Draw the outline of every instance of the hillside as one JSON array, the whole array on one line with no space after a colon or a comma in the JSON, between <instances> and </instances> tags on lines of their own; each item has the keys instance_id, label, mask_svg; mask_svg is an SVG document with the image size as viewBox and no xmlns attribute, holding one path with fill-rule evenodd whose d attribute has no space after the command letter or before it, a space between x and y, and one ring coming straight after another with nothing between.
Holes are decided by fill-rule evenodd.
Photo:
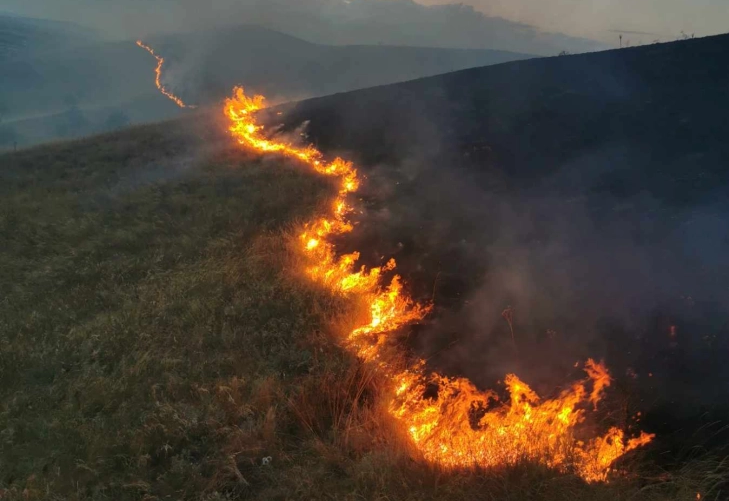
<instances>
[{"instance_id":1,"label":"hillside","mask_svg":"<svg viewBox=\"0 0 729 501\"><path fill-rule=\"evenodd\" d=\"M707 458L686 463L664 483L654 484L654 469L630 462L637 476L595 485L530 464L486 471L447 472L418 459L377 403L384 388L372 368L340 351L335 334L349 305L299 274L301 255L293 250L301 222L326 210L335 187L293 165L271 158L260 158L233 145L210 118L199 114L193 121L179 120L0 156L0 231L9 237L0 250L0 402L0 495L7 500L177 499L215 501L239 499L323 499L471 500L487 493L497 499L582 499L605 501L628 495L640 501L686 500L698 491L712 499L723 469Z\"/></svg>"},{"instance_id":2,"label":"hillside","mask_svg":"<svg viewBox=\"0 0 729 501\"><path fill-rule=\"evenodd\" d=\"M483 388L501 388L497 381L513 370L543 395L553 395L578 378L575 360L604 357L614 379L603 418L659 434L652 446L619 462L612 482L595 484L524 461L508 468L452 470L434 466L418 454L381 404L385 387L376 368L343 352L336 336L355 306L304 276L299 236L304 222L331 212L331 198L340 187L274 155L262 157L233 144L217 107L167 122L0 155L0 232L6 236L0 259L0 497L12 500L182 499L212 501L240 499L559 500L724 500L727 471L721 426L727 421L726 325L727 188L719 165L726 160L721 115L727 70L713 61L726 59L727 37L643 49L512 63L307 101L271 110L269 121L292 131L309 119L308 136L324 150L356 159L366 178L356 203L356 231L341 241L342 249L362 249L362 262L382 264L383 257L396 256L409 291L436 304L432 316L401 338L415 353L448 376L467 375ZM666 148L682 167L658 168ZM666 131L696 117L682 133L683 144ZM438 401L437 381L422 396Z\"/></svg>"},{"instance_id":3,"label":"hillside","mask_svg":"<svg viewBox=\"0 0 729 501\"><path fill-rule=\"evenodd\" d=\"M227 95L235 82L257 92L265 92L271 99L279 101L308 96L322 95L449 72L465 68L495 64L532 57L514 52L491 50L448 49L378 45L349 45L341 46L310 43L288 35L251 25L181 36L170 36L151 41L168 54L191 54L188 71L192 81L187 83L200 93L203 102L213 102Z\"/></svg>"},{"instance_id":4,"label":"hillside","mask_svg":"<svg viewBox=\"0 0 729 501\"><path fill-rule=\"evenodd\" d=\"M292 487L299 469L314 457L316 440L296 450L285 436L293 433L308 441L296 414L286 404L287 399L311 399L313 422L318 422L317 395L308 395L319 377L333 377L337 359L334 353L325 368L312 353L326 312L333 300L281 273L279 260L288 258L281 240L292 221L315 212L330 190L324 182L288 166L275 166L231 147L229 141L205 120L200 126L171 122L0 157L0 231L6 236L0 254L0 399L0 495L4 499L139 499L151 496L215 500L227 498L215 493L257 493L260 500ZM261 456L274 455L276 469L260 468ZM311 467L311 481L326 480ZM341 361L338 376L350 366Z\"/></svg>"},{"instance_id":5,"label":"hillside","mask_svg":"<svg viewBox=\"0 0 729 501\"><path fill-rule=\"evenodd\" d=\"M240 84L264 91L279 101L320 95L415 78L471 67L525 58L522 54L485 50L477 51L376 46L372 47L336 47L312 44L283 34L252 26L241 26L224 30L154 38L149 41L167 60L164 70L164 82L188 102L204 105L222 99L234 85ZM0 61L0 74L6 75L0 83L0 103L5 132L0 129L0 147L33 144L55 138L74 137L115 128L126 123L137 123L170 118L180 113L176 106L158 93L154 85L154 59L131 42L99 42L65 50L62 45L56 50L26 50L22 56Z\"/></svg>"},{"instance_id":6,"label":"hillside","mask_svg":"<svg viewBox=\"0 0 729 501\"><path fill-rule=\"evenodd\" d=\"M32 53L54 49L65 48L72 48L98 41L96 34L86 28L68 23L8 15L0 12L0 62L12 59L26 57Z\"/></svg>"},{"instance_id":7,"label":"hillside","mask_svg":"<svg viewBox=\"0 0 729 501\"><path fill-rule=\"evenodd\" d=\"M592 54L516 62L309 100L276 109L270 123L284 122L284 131L307 121L307 138L326 151L354 154L369 174L368 212L363 216L355 248L370 248L369 262L394 253L422 298L434 298L441 316L411 340L415 350L450 374L463 374L489 387L505 373L529 374L549 389L562 382L576 360L589 356L604 358L622 383L635 393L629 406L644 413L643 423L664 434L665 446L673 449L674 429L694 430L713 419L726 423L729 373L723 357L729 347L729 299L725 285L729 279L729 205L729 125L720 111L729 105L729 68L729 35ZM509 327L500 314L508 305L515 309L519 352L511 350Z\"/></svg>"}]
</instances>

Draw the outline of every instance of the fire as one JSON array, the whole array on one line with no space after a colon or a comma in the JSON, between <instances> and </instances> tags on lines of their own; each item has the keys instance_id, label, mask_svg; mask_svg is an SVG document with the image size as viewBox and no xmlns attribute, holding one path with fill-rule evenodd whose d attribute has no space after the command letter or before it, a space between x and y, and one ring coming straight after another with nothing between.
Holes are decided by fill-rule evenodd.
<instances>
[{"instance_id":1,"label":"fire","mask_svg":"<svg viewBox=\"0 0 729 501\"><path fill-rule=\"evenodd\" d=\"M496 392L479 390L467 379L427 373L423 360L404 371L393 370L385 359L383 347L399 328L423 319L430 310L429 306L416 304L403 289L401 278L396 275L387 283L383 278L395 271L396 263L392 259L382 266L369 269L355 266L360 256L357 252L341 255L336 253L331 237L352 232L354 228L348 217L352 210L346 199L360 186L360 178L353 164L340 158L327 162L322 153L311 146L302 147L267 137L262 126L257 123L255 113L265 107L265 99L261 96L248 97L242 88L236 87L232 98L226 100L225 113L231 123L230 131L240 144L262 153L274 153L300 161L320 174L337 178L340 186L329 216L309 222L300 235L302 251L311 259L306 271L310 277L335 291L359 297L369 305L369 320L346 334L345 345L363 359L377 363L384 376L390 380L393 391L388 411L403 426L415 448L424 459L445 468L486 468L512 464L523 459L538 461L558 470L575 472L589 482L607 480L613 463L627 452L650 442L654 436L642 432L638 438L627 439L624 431L613 427L604 434L585 439L578 438L578 426L583 423L590 409L596 409L611 381L607 367L590 359L583 365L587 376L552 399L542 399L525 383L513 374L505 376L505 384L510 396L508 402L501 402ZM426 389L437 387L437 396L428 398Z\"/></svg>"},{"instance_id":2,"label":"fire","mask_svg":"<svg viewBox=\"0 0 729 501\"><path fill-rule=\"evenodd\" d=\"M543 400L525 383L514 374L506 375L505 384L509 394L509 401L501 403L497 394L491 391L481 391L465 378L449 378L436 374L426 377L422 363L400 376L395 398L391 404L391 412L409 425L409 434L426 459L448 467L491 467L514 463L520 460L535 460L560 470L573 470L587 481L603 481L607 479L612 463L627 452L650 442L653 436L644 433L626 443L623 431L613 427L606 434L582 442L575 437L575 428L584 421L587 403L602 398L602 392L610 384L605 366L590 359L585 365L586 379L576 383L553 399ZM437 399L422 399L427 383L438 387Z\"/></svg>"},{"instance_id":3,"label":"fire","mask_svg":"<svg viewBox=\"0 0 729 501\"><path fill-rule=\"evenodd\" d=\"M156 76L155 81L156 86L161 93L174 102L181 108L193 108L196 106L187 105L179 98L165 88L161 81L162 68L166 59L156 54L152 48L144 43L139 39L136 44L150 53L157 61L157 65L155 71Z\"/></svg>"}]
</instances>

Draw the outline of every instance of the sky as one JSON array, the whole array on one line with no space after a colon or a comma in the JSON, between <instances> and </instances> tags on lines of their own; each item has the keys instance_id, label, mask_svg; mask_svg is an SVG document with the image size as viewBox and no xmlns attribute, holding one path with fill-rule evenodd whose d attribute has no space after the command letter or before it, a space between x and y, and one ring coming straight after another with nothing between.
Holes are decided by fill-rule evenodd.
<instances>
[{"instance_id":1,"label":"sky","mask_svg":"<svg viewBox=\"0 0 729 501\"><path fill-rule=\"evenodd\" d=\"M532 26L541 31L559 33L598 41L613 46L618 46L619 31L623 31L623 43L637 45L650 43L656 40L669 41L678 39L682 32L705 36L729 31L729 0L461 0L457 2L445 0L415 0L422 5L438 5L458 3L470 6L488 16L498 17ZM103 31L116 26L132 27L145 25L152 19L161 24L166 20L171 24L178 23L181 15L187 15L186 24L214 23L216 16L242 5L264 5L265 0L216 0L212 2L201 0L3 0L1 9L32 16L75 21L92 26L98 19L105 18ZM313 5L317 14L325 17L327 12L342 10L331 7L337 4L360 5L368 0L292 0L292 6L299 8L305 3ZM385 2L407 4L412 0L369 0L369 3ZM165 16L171 7L177 7L175 15ZM502 49L519 50L524 48L496 47ZM161 26L164 32L170 26ZM213 4L216 8L206 7Z\"/></svg>"},{"instance_id":2,"label":"sky","mask_svg":"<svg viewBox=\"0 0 729 501\"><path fill-rule=\"evenodd\" d=\"M497 16L535 26L547 31L561 32L569 35L589 38L612 43L618 36L617 30L640 32L644 33L624 33L624 39L639 39L644 43L658 39L665 41L673 40L681 36L681 31L698 36L726 33L729 29L729 0L460 0L463 4L471 5L485 14ZM444 0L417 0L420 4L433 5L450 3Z\"/></svg>"}]
</instances>

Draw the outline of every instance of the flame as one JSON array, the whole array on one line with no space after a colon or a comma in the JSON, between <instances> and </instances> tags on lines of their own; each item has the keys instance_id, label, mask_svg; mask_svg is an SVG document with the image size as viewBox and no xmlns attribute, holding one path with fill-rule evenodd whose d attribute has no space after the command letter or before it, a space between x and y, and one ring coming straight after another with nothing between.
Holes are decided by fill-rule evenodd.
<instances>
[{"instance_id":1,"label":"flame","mask_svg":"<svg viewBox=\"0 0 729 501\"><path fill-rule=\"evenodd\" d=\"M399 376L396 396L390 407L393 414L407 424L410 435L427 460L449 467L491 467L514 463L520 460L536 460L556 469L573 470L587 481L606 481L613 462L626 453L650 442L654 435L643 433L625 443L625 432L613 426L606 434L586 441L579 441L575 436L575 429L585 418L585 404L599 402L611 382L605 365L589 359L585 365L586 379L576 383L553 399L543 400L525 383L513 374L506 375L505 384L509 394L509 401L501 404L497 394L491 391L480 391L467 379L446 377L436 374L426 377L423 362ZM428 384L438 387L437 399L423 399Z\"/></svg>"},{"instance_id":2,"label":"flame","mask_svg":"<svg viewBox=\"0 0 729 501\"><path fill-rule=\"evenodd\" d=\"M157 65L155 71L156 76L155 81L156 86L161 93L171 100L181 108L195 108L195 106L185 104L180 98L176 96L165 88L161 81L162 66L164 65L165 59L155 53L151 47L145 44L139 39L136 44L150 53L157 61Z\"/></svg>"},{"instance_id":3,"label":"flame","mask_svg":"<svg viewBox=\"0 0 729 501\"><path fill-rule=\"evenodd\" d=\"M337 256L331 237L352 232L354 228L348 217L352 210L346 198L359 188L360 178L353 164L340 158L327 163L321 153L312 146L302 147L267 137L255 118L255 113L265 107L265 99L261 96L248 97L242 88L236 87L232 98L225 101L225 114L231 122L229 130L239 143L261 153L276 153L302 162L320 174L338 178L340 187L329 215L306 224L300 236L302 251L311 259L306 271L311 278L336 291L364 299L369 306L369 320L347 334L344 344L364 360L374 362L391 383L393 392L388 411L406 430L416 450L428 461L446 468L485 468L512 464L523 459L538 461L560 471L573 471L589 482L607 480L613 462L627 452L650 442L654 436L642 432L639 437L627 440L624 431L613 427L604 434L582 441L577 436L577 426L583 423L589 408L596 409L612 379L605 365L589 359L584 366L587 377L552 399L543 400L525 383L514 374L506 375L505 384L510 396L508 402L500 402L496 392L478 390L469 380L427 373L424 361L419 361L405 371L395 370L384 359L384 346L399 328L421 320L430 310L429 306L416 304L403 289L401 278L396 275L384 286L383 275L395 271L396 263L392 259L382 266L373 268L357 267L358 252ZM437 387L437 397L428 398L426 389Z\"/></svg>"}]
</instances>

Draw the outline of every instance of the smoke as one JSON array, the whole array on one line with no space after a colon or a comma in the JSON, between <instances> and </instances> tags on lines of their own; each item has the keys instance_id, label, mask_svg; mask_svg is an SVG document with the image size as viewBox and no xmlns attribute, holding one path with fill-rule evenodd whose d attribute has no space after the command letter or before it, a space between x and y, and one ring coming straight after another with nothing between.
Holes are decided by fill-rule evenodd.
<instances>
[{"instance_id":1,"label":"smoke","mask_svg":"<svg viewBox=\"0 0 729 501\"><path fill-rule=\"evenodd\" d=\"M464 5L443 0L284 0L216 0L205 2L197 0L52 0L7 0L4 7L13 12L45 18L59 19L95 27L104 35L128 39L156 33L183 32L209 29L223 25L257 24L320 43L337 44L382 44L499 49L536 54L555 54L561 51L582 52L619 44L616 30L626 33L624 42L638 45L660 40L675 40L683 33L706 35L726 32L729 15L722 2L714 0L691 2L684 0L650 0L637 4L628 0L550 0L517 0L513 1L471 0Z\"/></svg>"},{"instance_id":2,"label":"smoke","mask_svg":"<svg viewBox=\"0 0 729 501\"><path fill-rule=\"evenodd\" d=\"M579 376L574 365L588 357L605 360L620 387L629 388L640 411L666 406L668 412L650 416L652 427L686 412L695 416L729 397L729 371L725 359L729 344L729 243L725 132L716 105L725 101L724 78L700 79L705 62L694 56L696 52L724 51L725 39L705 40L587 56L535 60L466 71L437 78L307 101L288 109L284 120L293 125L310 119L308 133L326 153L357 152L368 179L361 192L365 205L352 242L342 242L341 249L360 249L364 263L375 265L392 255L417 300L436 304L433 316L407 338L415 354L441 373L466 376L487 389L514 371L544 395ZM515 335L502 314L508 307Z\"/></svg>"},{"instance_id":3,"label":"smoke","mask_svg":"<svg viewBox=\"0 0 729 501\"><path fill-rule=\"evenodd\" d=\"M561 166L556 172L535 184L506 189L498 184L487 186L469 171L468 162L428 165L423 159L383 165L368 173L368 208L359 223L360 240L355 243L374 264L379 256L393 255L420 301L435 300L435 315L409 339L415 354L425 358L431 367L449 375L464 375L485 389L492 387L508 373L517 373L545 395L580 375L574 364L592 357L606 361L616 379L634 391L643 411L671 401L673 416L724 401L729 392L725 384L707 385L707 379L726 381L729 375L723 360L729 341L725 326L729 313L729 293L725 285L729 277L729 229L726 225L729 206L719 193L688 206L679 206L645 192L625 197L598 189L617 158L634 158L640 154L617 147L599 148ZM514 339L503 313L509 307L513 313Z\"/></svg>"},{"instance_id":4,"label":"smoke","mask_svg":"<svg viewBox=\"0 0 729 501\"><path fill-rule=\"evenodd\" d=\"M494 0L472 0L467 2L491 16L499 16L527 24L538 26L543 30L596 39L612 45L618 45L618 35L613 31L624 31L626 42L631 41L634 46L658 40L669 41L680 37L682 31L703 36L728 32L729 13L724 2L713 0L644 0L640 2L629 0L512 0L508 1ZM420 0L425 4L442 4L444 0Z\"/></svg>"},{"instance_id":5,"label":"smoke","mask_svg":"<svg viewBox=\"0 0 729 501\"><path fill-rule=\"evenodd\" d=\"M409 0L217 0L209 2L194 0L128 0L119 2L90 0L57 0L49 4L22 0L11 0L8 9L21 14L58 19L94 27L105 36L122 39L145 37L151 34L207 30L226 25L256 24L280 31L317 43L330 44L377 44L467 48L488 48L535 54L556 54L563 50L581 52L603 48L602 44L588 40L545 31L499 17L489 17L471 7L460 4L428 6Z\"/></svg>"}]
</instances>

